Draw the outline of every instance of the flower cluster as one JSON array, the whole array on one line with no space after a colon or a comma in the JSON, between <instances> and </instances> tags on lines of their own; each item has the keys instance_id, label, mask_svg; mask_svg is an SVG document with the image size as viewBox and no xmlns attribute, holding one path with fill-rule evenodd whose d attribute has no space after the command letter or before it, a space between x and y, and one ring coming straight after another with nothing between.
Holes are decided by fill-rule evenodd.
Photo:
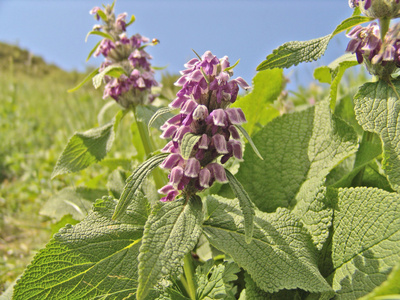
<instances>
[{"instance_id":1,"label":"flower cluster","mask_svg":"<svg viewBox=\"0 0 400 300\"><path fill-rule=\"evenodd\" d=\"M349 6L352 8L359 7L362 13L369 17L376 18L395 18L399 17L399 13L400 5L399 0L349 0Z\"/></svg>"},{"instance_id":2,"label":"flower cluster","mask_svg":"<svg viewBox=\"0 0 400 300\"><path fill-rule=\"evenodd\" d=\"M109 66L117 66L122 67L125 73L118 77L105 76L104 79L106 83L103 98L111 97L116 100L119 104L125 108L148 101L152 101L155 97L151 93L151 87L159 85L154 78L154 72L149 61L152 57L144 50L146 46L152 44L157 44L158 40L154 39L150 44L149 39L138 34L128 38L126 34L126 28L131 22L127 23L126 19L127 13L121 13L116 18L112 6L107 6L103 11L98 7L94 7L90 12L97 20L102 19L104 23L103 25L95 25L92 32L101 32L105 38L100 42L97 48L94 52L95 57L103 55L105 60L99 69L99 73Z\"/></svg>"},{"instance_id":3,"label":"flower cluster","mask_svg":"<svg viewBox=\"0 0 400 300\"><path fill-rule=\"evenodd\" d=\"M170 154L161 165L162 168L171 169L168 184L158 191L162 194L167 194L160 201L172 201L181 192L189 196L210 186L216 181L223 183L228 182L224 167L217 161L218 157L223 165L231 156L242 160L242 150L239 133L235 125L239 125L247 121L241 108L228 108L229 104L235 102L240 87L244 89L250 88L242 78L230 79L233 74L227 56L219 59L208 50L200 59L195 58L185 64L186 70L181 71L181 76L175 84L182 87L175 100L171 102L170 107L180 109L180 113L166 121L161 128L163 132L161 137L170 140L162 151ZM187 160L182 157L181 148L183 139L186 134L192 134L197 139Z\"/></svg>"}]
</instances>

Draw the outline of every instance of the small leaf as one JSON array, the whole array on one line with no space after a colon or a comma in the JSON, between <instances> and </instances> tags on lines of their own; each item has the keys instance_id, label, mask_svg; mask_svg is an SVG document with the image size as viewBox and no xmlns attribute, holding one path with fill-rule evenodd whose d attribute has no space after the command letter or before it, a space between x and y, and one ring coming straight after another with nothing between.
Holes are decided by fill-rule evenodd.
<instances>
[{"instance_id":1,"label":"small leaf","mask_svg":"<svg viewBox=\"0 0 400 300\"><path fill-rule=\"evenodd\" d=\"M107 17L103 11L102 10L98 10L97 13L104 22L107 22Z\"/></svg>"},{"instance_id":2,"label":"small leaf","mask_svg":"<svg viewBox=\"0 0 400 300\"><path fill-rule=\"evenodd\" d=\"M165 203L159 202L152 212L145 226L142 244L139 257L139 281L137 293L137 300L145 299L149 291L155 286L162 275L167 275L176 271L182 264L183 257L195 246L201 233L201 226L203 219L202 204L201 200L198 196L194 196L187 201L183 199Z\"/></svg>"},{"instance_id":3,"label":"small leaf","mask_svg":"<svg viewBox=\"0 0 400 300\"><path fill-rule=\"evenodd\" d=\"M307 41L300 41L288 42L276 49L257 67L257 71L273 68L288 68L294 65L296 65L302 62L309 62L317 60L324 54L330 40L337 34L347 29L359 24L371 21L371 18L363 16L352 16L344 21L336 27L332 34L327 35L323 37Z\"/></svg>"},{"instance_id":4,"label":"small leaf","mask_svg":"<svg viewBox=\"0 0 400 300\"><path fill-rule=\"evenodd\" d=\"M97 75L93 77L93 84L96 89L100 87L103 79L105 75L111 76L117 78L123 74L127 75L125 71L121 66L114 64L107 67L98 74Z\"/></svg>"},{"instance_id":5,"label":"small leaf","mask_svg":"<svg viewBox=\"0 0 400 300\"><path fill-rule=\"evenodd\" d=\"M240 60L241 59L237 60L235 64L231 66L224 69L223 71L227 72L228 71L229 71L233 69L237 66L240 61Z\"/></svg>"},{"instance_id":6,"label":"small leaf","mask_svg":"<svg viewBox=\"0 0 400 300\"><path fill-rule=\"evenodd\" d=\"M130 177L128 178L122 194L114 213L112 219L114 220L118 219L122 215L123 215L126 209L135 197L135 194L145 179L153 169L154 169L170 154L166 153L162 153L154 156L150 158L135 169Z\"/></svg>"},{"instance_id":7,"label":"small leaf","mask_svg":"<svg viewBox=\"0 0 400 300\"><path fill-rule=\"evenodd\" d=\"M100 31L90 31L87 35L85 39L85 43L86 42L89 36L92 35L97 35L103 37L112 41L113 42L115 42L114 38L110 35L104 32Z\"/></svg>"},{"instance_id":8,"label":"small leaf","mask_svg":"<svg viewBox=\"0 0 400 300\"><path fill-rule=\"evenodd\" d=\"M126 27L130 25L134 22L135 22L136 19L134 15L132 15L130 20L127 24L126 22Z\"/></svg>"},{"instance_id":9,"label":"small leaf","mask_svg":"<svg viewBox=\"0 0 400 300\"><path fill-rule=\"evenodd\" d=\"M254 218L255 212L254 210L255 206L241 184L229 170L225 169L226 174L230 185L234 193L238 199L243 214L244 222L245 239L246 243L250 243L252 239L254 227Z\"/></svg>"},{"instance_id":10,"label":"small leaf","mask_svg":"<svg viewBox=\"0 0 400 300\"><path fill-rule=\"evenodd\" d=\"M92 49L89 53L87 57L86 62L90 59L93 54L99 46L101 43L101 39Z\"/></svg>"},{"instance_id":11,"label":"small leaf","mask_svg":"<svg viewBox=\"0 0 400 300\"><path fill-rule=\"evenodd\" d=\"M113 120L103 126L91 129L82 133L75 133L73 137L68 142L57 162L52 174L52 178L62 174L79 171L86 168L92 164L102 160L110 150L114 140L116 130L117 130L120 120L124 117L127 111L120 111L113 119Z\"/></svg>"},{"instance_id":12,"label":"small leaf","mask_svg":"<svg viewBox=\"0 0 400 300\"><path fill-rule=\"evenodd\" d=\"M148 129L150 133L150 128L157 119L163 115L168 114L169 117L171 115L167 113L169 113L175 109L173 108L171 108L167 106L168 107L163 107L157 110L152 116L148 122ZM166 120L163 122L164 123Z\"/></svg>"},{"instance_id":13,"label":"small leaf","mask_svg":"<svg viewBox=\"0 0 400 300\"><path fill-rule=\"evenodd\" d=\"M261 160L264 160L260 153L259 152L253 141L245 129L241 126L237 126L239 125L235 126L238 128L247 140L255 153Z\"/></svg>"},{"instance_id":14,"label":"small leaf","mask_svg":"<svg viewBox=\"0 0 400 300\"><path fill-rule=\"evenodd\" d=\"M85 76L85 79L75 87L71 89L68 90L69 93L73 92L77 90L82 87L85 83L92 79L92 78L98 74L98 72L99 68L97 68L91 72L86 78Z\"/></svg>"},{"instance_id":15,"label":"small leaf","mask_svg":"<svg viewBox=\"0 0 400 300\"><path fill-rule=\"evenodd\" d=\"M185 160L189 159L193 149L196 144L197 144L201 137L200 135L195 135L191 133L186 133L183 138L180 145L181 153L182 158L187 159Z\"/></svg>"}]
</instances>

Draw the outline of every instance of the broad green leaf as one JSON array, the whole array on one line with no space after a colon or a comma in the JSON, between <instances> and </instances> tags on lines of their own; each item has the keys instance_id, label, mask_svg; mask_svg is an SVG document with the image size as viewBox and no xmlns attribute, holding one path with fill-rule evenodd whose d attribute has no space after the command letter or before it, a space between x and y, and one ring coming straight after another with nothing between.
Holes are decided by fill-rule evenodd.
<instances>
[{"instance_id":1,"label":"broad green leaf","mask_svg":"<svg viewBox=\"0 0 400 300\"><path fill-rule=\"evenodd\" d=\"M324 54L330 40L337 34L347 29L359 24L371 21L371 18L364 16L352 16L344 21L336 27L332 34L327 35L323 37L307 41L298 41L288 42L276 49L257 67L257 71L261 71L266 69L279 68L288 68L294 65L296 65L302 62L309 62L317 60Z\"/></svg>"},{"instance_id":2,"label":"broad green leaf","mask_svg":"<svg viewBox=\"0 0 400 300\"><path fill-rule=\"evenodd\" d=\"M172 117L172 114L169 113L175 109L173 108L171 108L167 106L168 107L163 107L157 110L151 117L148 122L148 129L150 132L150 127L154 125L152 124L156 125L154 127L158 129L165 123L165 121L171 117ZM161 123L163 124L160 124L160 122L155 123L156 120L160 120L158 119L161 118ZM163 118L160 117L163 116Z\"/></svg>"},{"instance_id":3,"label":"broad green leaf","mask_svg":"<svg viewBox=\"0 0 400 300\"><path fill-rule=\"evenodd\" d=\"M85 39L85 43L90 35L97 35L103 37L112 41L113 42L115 42L114 38L111 35L101 31L90 31L87 35Z\"/></svg>"},{"instance_id":4,"label":"broad green leaf","mask_svg":"<svg viewBox=\"0 0 400 300\"><path fill-rule=\"evenodd\" d=\"M330 64L330 65L317 68L314 72L314 77L321 82L325 82L330 84L330 106L333 112L334 108L335 109L339 84L345 71L349 68L353 66L358 65L358 63L354 54L345 54Z\"/></svg>"},{"instance_id":5,"label":"broad green leaf","mask_svg":"<svg viewBox=\"0 0 400 300\"><path fill-rule=\"evenodd\" d=\"M250 145L257 156L262 160L263 160L263 158L259 152L253 141L245 129L241 126L236 126L247 140Z\"/></svg>"},{"instance_id":6,"label":"broad green leaf","mask_svg":"<svg viewBox=\"0 0 400 300\"><path fill-rule=\"evenodd\" d=\"M48 199L42 207L39 213L46 216L60 220L64 216L69 214L73 219L77 220L81 220L87 215L96 199L98 199L108 194L106 189L94 189L82 187L74 188L70 187L66 187L58 192L54 195Z\"/></svg>"},{"instance_id":7,"label":"broad green leaf","mask_svg":"<svg viewBox=\"0 0 400 300\"><path fill-rule=\"evenodd\" d=\"M307 231L294 215L288 209L280 208L274 213L264 213L257 210L254 220L254 227L253 238L250 244L245 243L244 221L238 200L227 199L217 196L208 196L207 201L207 217L202 229L212 245L218 249L231 256L236 263L247 271L260 288L267 292L276 292L283 289L293 289L298 288L312 292L328 292L332 289L319 272L316 261L317 257L316 250Z\"/></svg>"},{"instance_id":8,"label":"broad green leaf","mask_svg":"<svg viewBox=\"0 0 400 300\"><path fill-rule=\"evenodd\" d=\"M201 233L201 225L203 221L202 203L199 197L195 196L187 200L183 199L165 203L160 203L153 209L152 213L146 223L144 232L142 245L140 249L139 262L139 282L137 294L137 299L144 299L148 293L157 283L162 275L166 275L176 271L182 264L183 258L189 251L193 249L197 242Z\"/></svg>"},{"instance_id":9,"label":"broad green leaf","mask_svg":"<svg viewBox=\"0 0 400 300\"><path fill-rule=\"evenodd\" d=\"M106 75L111 76L117 78L121 76L123 74L127 75L124 69L120 66L116 64L115 64L108 66L103 70L95 76L93 78L93 84L95 88L96 89L100 87L102 83L103 79Z\"/></svg>"},{"instance_id":10,"label":"broad green leaf","mask_svg":"<svg viewBox=\"0 0 400 300\"><path fill-rule=\"evenodd\" d=\"M79 171L86 168L90 165L98 162L102 160L110 150L114 141L115 133L121 120L127 112L125 111L120 111L113 119L112 121L100 127L91 129L82 133L75 133L68 142L57 162L52 174L52 178L62 174Z\"/></svg>"},{"instance_id":11,"label":"broad green leaf","mask_svg":"<svg viewBox=\"0 0 400 300\"><path fill-rule=\"evenodd\" d=\"M123 299L132 295L136 292L138 277L138 263L137 258L145 223L138 223L135 212L136 208L129 209L120 221L112 221L111 217L116 204L113 199L105 197L94 205L93 211L81 222L74 226L68 225L61 230L54 237L35 257L15 287L14 299Z\"/></svg>"},{"instance_id":12,"label":"broad green leaf","mask_svg":"<svg viewBox=\"0 0 400 300\"><path fill-rule=\"evenodd\" d=\"M386 280L389 273L398 263L400 259L400 196L396 193L391 193L374 188L359 187L361 188L349 188L334 190L328 194L335 205L335 216L333 224L332 251L332 260L335 271L331 276L333 288L337 294L337 299L356 299L367 294Z\"/></svg>"},{"instance_id":13,"label":"broad green leaf","mask_svg":"<svg viewBox=\"0 0 400 300\"><path fill-rule=\"evenodd\" d=\"M391 299L400 299L400 261L395 268L393 268L386 281L384 282L379 286L375 288L372 292L365 296L360 299L360 300ZM397 298L392 298L386 296L395 295L396 295L397 293ZM377 298L381 296L383 298Z\"/></svg>"},{"instance_id":14,"label":"broad green leaf","mask_svg":"<svg viewBox=\"0 0 400 300\"><path fill-rule=\"evenodd\" d=\"M83 86L86 82L90 81L93 77L97 75L98 73L99 68L97 68L91 72L86 78L85 76L85 79L75 87L71 89L68 90L69 93L73 92L77 90Z\"/></svg>"},{"instance_id":15,"label":"broad green leaf","mask_svg":"<svg viewBox=\"0 0 400 300\"><path fill-rule=\"evenodd\" d=\"M243 214L244 222L245 239L246 243L250 243L252 239L254 227L254 218L255 212L254 210L255 206L241 184L236 178L229 170L225 169L226 174L231 188L238 199Z\"/></svg>"},{"instance_id":16,"label":"broad green leaf","mask_svg":"<svg viewBox=\"0 0 400 300\"><path fill-rule=\"evenodd\" d=\"M351 127L331 114L327 101L322 101L315 106L304 111L282 116L274 120L253 136L253 140L264 160L260 161L251 149L246 148L244 155L244 160L236 176L258 208L263 211L272 212L278 207L295 207L296 214L301 217L312 234L319 249L327 236L332 213L324 201L324 186L325 179L329 172L343 160L357 151L357 136Z\"/></svg>"},{"instance_id":17,"label":"broad green leaf","mask_svg":"<svg viewBox=\"0 0 400 300\"><path fill-rule=\"evenodd\" d=\"M240 270L234 262L230 263L224 262L223 264L215 265L213 264L213 260L208 260L204 265L198 266L196 270L195 279L197 284L196 299L205 299L209 300L214 299L218 299L235 300L235 293L236 289L232 286L231 282L237 280L237 274Z\"/></svg>"},{"instance_id":18,"label":"broad green leaf","mask_svg":"<svg viewBox=\"0 0 400 300\"><path fill-rule=\"evenodd\" d=\"M232 107L240 107L243 111L248 122L242 125L247 132L251 136L261 127L277 116L279 116L279 112L275 109L268 105L273 103L279 96L282 90L284 79L282 70L278 69L274 70L268 70L257 73L253 79L253 88L251 93L239 98L236 102L232 104Z\"/></svg>"},{"instance_id":19,"label":"broad green leaf","mask_svg":"<svg viewBox=\"0 0 400 300\"><path fill-rule=\"evenodd\" d=\"M201 137L201 135L197 135L190 133L186 133L183 138L180 145L181 153L182 158L187 159L185 160L189 159L193 149L200 139Z\"/></svg>"},{"instance_id":20,"label":"broad green leaf","mask_svg":"<svg viewBox=\"0 0 400 300\"><path fill-rule=\"evenodd\" d=\"M356 117L362 128L366 131L377 133L381 138L383 145L383 159L382 163L384 170L393 189L400 192L400 132L399 134L400 124L398 121L400 112L400 106L398 94L400 90L400 81L395 81L391 84L381 81L377 82L369 83L364 84L359 90L354 100Z\"/></svg>"},{"instance_id":21,"label":"broad green leaf","mask_svg":"<svg viewBox=\"0 0 400 300\"><path fill-rule=\"evenodd\" d=\"M135 169L130 177L128 178L120 199L119 198L118 204L113 215L113 220L117 219L124 214L126 209L135 198L136 193L143 182L152 170L156 168L169 154L167 153L163 153L154 156L150 158Z\"/></svg>"}]
</instances>

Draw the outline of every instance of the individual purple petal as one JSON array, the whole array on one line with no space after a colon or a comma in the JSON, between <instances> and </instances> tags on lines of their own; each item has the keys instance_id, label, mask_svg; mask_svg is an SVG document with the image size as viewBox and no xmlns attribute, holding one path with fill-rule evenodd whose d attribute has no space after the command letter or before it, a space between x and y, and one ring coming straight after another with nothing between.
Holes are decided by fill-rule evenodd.
<instances>
[{"instance_id":1,"label":"individual purple petal","mask_svg":"<svg viewBox=\"0 0 400 300\"><path fill-rule=\"evenodd\" d=\"M199 104L195 101L190 99L186 101L181 110L181 113L184 114L189 114L193 112L196 108L198 105Z\"/></svg>"},{"instance_id":2,"label":"individual purple petal","mask_svg":"<svg viewBox=\"0 0 400 300\"><path fill-rule=\"evenodd\" d=\"M240 139L240 136L238 131L235 126L231 125L230 127L229 125L229 131L230 133L232 138L238 140Z\"/></svg>"},{"instance_id":3,"label":"individual purple petal","mask_svg":"<svg viewBox=\"0 0 400 300\"><path fill-rule=\"evenodd\" d=\"M178 97L173 100L169 105L169 107L173 108L177 108L176 109L181 107L187 100L188 102L189 97L185 96L180 96L182 97Z\"/></svg>"},{"instance_id":4,"label":"individual purple petal","mask_svg":"<svg viewBox=\"0 0 400 300\"><path fill-rule=\"evenodd\" d=\"M205 120L208 115L208 110L206 106L204 105L198 105L194 111L193 112L193 119L196 120Z\"/></svg>"},{"instance_id":5,"label":"individual purple petal","mask_svg":"<svg viewBox=\"0 0 400 300\"><path fill-rule=\"evenodd\" d=\"M173 185L168 184L162 187L162 188L158 190L158 193L163 194L167 194L172 191L176 189L172 186Z\"/></svg>"},{"instance_id":6,"label":"individual purple petal","mask_svg":"<svg viewBox=\"0 0 400 300\"><path fill-rule=\"evenodd\" d=\"M217 134L212 137L212 139L213 143L218 153L222 154L226 154L228 153L226 140L225 139L221 134Z\"/></svg>"},{"instance_id":7,"label":"individual purple petal","mask_svg":"<svg viewBox=\"0 0 400 300\"><path fill-rule=\"evenodd\" d=\"M227 183L228 181L225 170L222 165L221 165L217 163L212 163L208 165L207 166L207 167L210 171L212 175L218 182L223 183Z\"/></svg>"},{"instance_id":8,"label":"individual purple petal","mask_svg":"<svg viewBox=\"0 0 400 300\"><path fill-rule=\"evenodd\" d=\"M233 140L229 140L228 143L232 148L233 157L234 155L237 159L242 160L243 158L241 143L240 141Z\"/></svg>"},{"instance_id":9,"label":"individual purple petal","mask_svg":"<svg viewBox=\"0 0 400 300\"><path fill-rule=\"evenodd\" d=\"M236 77L238 78L234 79L235 83L236 81L240 87L246 90L250 88L250 87L244 79L240 77Z\"/></svg>"},{"instance_id":10,"label":"individual purple petal","mask_svg":"<svg viewBox=\"0 0 400 300\"><path fill-rule=\"evenodd\" d=\"M226 124L226 114L224 110L222 109L216 109L211 112L210 116L212 116L213 124L217 126L225 126Z\"/></svg>"},{"instance_id":11,"label":"individual purple petal","mask_svg":"<svg viewBox=\"0 0 400 300\"><path fill-rule=\"evenodd\" d=\"M174 190L173 190L169 192L167 196L160 199L161 202L169 202L174 201L176 197L179 193L178 191Z\"/></svg>"},{"instance_id":12,"label":"individual purple petal","mask_svg":"<svg viewBox=\"0 0 400 300\"><path fill-rule=\"evenodd\" d=\"M178 166L177 166L172 169L169 177L170 181L169 181L172 186L176 188L177 188L183 176L184 172L182 167Z\"/></svg>"},{"instance_id":13,"label":"individual purple petal","mask_svg":"<svg viewBox=\"0 0 400 300\"><path fill-rule=\"evenodd\" d=\"M186 163L184 174L189 177L194 178L198 177L200 169L200 162L195 158L189 158Z\"/></svg>"},{"instance_id":14,"label":"individual purple petal","mask_svg":"<svg viewBox=\"0 0 400 300\"><path fill-rule=\"evenodd\" d=\"M166 157L164 161L161 163L160 167L166 169L171 169L178 165L183 159L180 154L174 153Z\"/></svg>"},{"instance_id":15,"label":"individual purple petal","mask_svg":"<svg viewBox=\"0 0 400 300\"><path fill-rule=\"evenodd\" d=\"M176 132L179 127L175 125L169 125L160 136L160 137L165 139L167 138L171 138Z\"/></svg>"},{"instance_id":16,"label":"individual purple petal","mask_svg":"<svg viewBox=\"0 0 400 300\"><path fill-rule=\"evenodd\" d=\"M199 173L199 182L200 186L204 188L208 188L211 178L211 172L206 168L202 168Z\"/></svg>"},{"instance_id":17,"label":"individual purple petal","mask_svg":"<svg viewBox=\"0 0 400 300\"><path fill-rule=\"evenodd\" d=\"M173 141L168 142L166 145L165 145L163 149L161 149L161 152L166 153L179 153L179 148L177 147Z\"/></svg>"},{"instance_id":18,"label":"individual purple petal","mask_svg":"<svg viewBox=\"0 0 400 300\"><path fill-rule=\"evenodd\" d=\"M225 110L230 122L235 125L239 125L247 122L247 121L242 110L239 108L229 108Z\"/></svg>"},{"instance_id":19,"label":"individual purple petal","mask_svg":"<svg viewBox=\"0 0 400 300\"><path fill-rule=\"evenodd\" d=\"M209 139L207 135L205 134L203 134L198 143L198 148L201 149L208 149Z\"/></svg>"},{"instance_id":20,"label":"individual purple petal","mask_svg":"<svg viewBox=\"0 0 400 300\"><path fill-rule=\"evenodd\" d=\"M181 126L177 131L173 139L173 141L181 141L183 137L186 133L191 132L191 130L189 126Z\"/></svg>"}]
</instances>

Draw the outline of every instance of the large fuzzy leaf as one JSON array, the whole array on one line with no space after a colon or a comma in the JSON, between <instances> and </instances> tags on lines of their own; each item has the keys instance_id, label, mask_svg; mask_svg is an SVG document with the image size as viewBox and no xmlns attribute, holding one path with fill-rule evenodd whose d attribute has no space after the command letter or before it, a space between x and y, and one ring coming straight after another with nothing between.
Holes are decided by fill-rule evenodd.
<instances>
[{"instance_id":1,"label":"large fuzzy leaf","mask_svg":"<svg viewBox=\"0 0 400 300\"><path fill-rule=\"evenodd\" d=\"M400 101L399 97L400 87L400 81L397 80L392 83L388 83L384 81L369 83L364 84L359 90L354 100L356 118L364 130L376 133L380 136L383 144L383 160L382 164L385 172L392 187L395 191L400 191L400 122L398 121L400 116Z\"/></svg>"},{"instance_id":2,"label":"large fuzzy leaf","mask_svg":"<svg viewBox=\"0 0 400 300\"><path fill-rule=\"evenodd\" d=\"M110 220L117 202L112 199L104 198L96 203L92 212L81 222L74 226L67 226L59 231L43 250L38 253L16 285L14 293L14 299L92 299L96 298L107 299L123 299L136 292L138 280L138 263L137 258L145 223L136 215L140 213L145 214L147 207L147 202L137 203L128 209L125 215L118 221Z\"/></svg>"},{"instance_id":3,"label":"large fuzzy leaf","mask_svg":"<svg viewBox=\"0 0 400 300\"><path fill-rule=\"evenodd\" d=\"M299 288L312 292L330 292L331 288L319 272L316 262L317 256L316 250L307 231L292 213L286 209L279 209L274 213L255 212L253 238L250 244L245 243L244 222L239 203L236 199L232 200L216 196L208 196L207 201L208 216L204 224L204 232L212 245L231 256L239 266L243 267L252 277L259 287L268 292L276 292L283 289L292 289Z\"/></svg>"},{"instance_id":4,"label":"large fuzzy leaf","mask_svg":"<svg viewBox=\"0 0 400 300\"><path fill-rule=\"evenodd\" d=\"M400 259L400 196L396 193L391 193L374 188L366 188L362 187L341 189L328 194L335 205L335 216L333 224L332 251L332 257L334 272L331 276L332 285L337 294L337 299L356 299L368 293L385 281L389 273L398 263Z\"/></svg>"}]
</instances>

